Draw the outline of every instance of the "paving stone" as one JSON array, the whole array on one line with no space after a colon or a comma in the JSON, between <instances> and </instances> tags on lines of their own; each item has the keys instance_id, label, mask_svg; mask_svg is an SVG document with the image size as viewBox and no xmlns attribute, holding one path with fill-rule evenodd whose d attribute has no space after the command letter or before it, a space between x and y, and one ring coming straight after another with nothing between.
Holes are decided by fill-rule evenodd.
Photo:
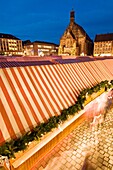
<instances>
[{"instance_id":1,"label":"paving stone","mask_svg":"<svg viewBox=\"0 0 113 170\"><path fill-rule=\"evenodd\" d=\"M58 152L61 156L63 152L61 150Z\"/></svg>"},{"instance_id":2,"label":"paving stone","mask_svg":"<svg viewBox=\"0 0 113 170\"><path fill-rule=\"evenodd\" d=\"M113 166L109 164L108 166L109 170L113 170Z\"/></svg>"},{"instance_id":3,"label":"paving stone","mask_svg":"<svg viewBox=\"0 0 113 170\"><path fill-rule=\"evenodd\" d=\"M112 166L113 164L113 160L109 160L109 162Z\"/></svg>"},{"instance_id":4,"label":"paving stone","mask_svg":"<svg viewBox=\"0 0 113 170\"><path fill-rule=\"evenodd\" d=\"M80 170L81 166L80 164L76 164L76 166L77 170Z\"/></svg>"},{"instance_id":5,"label":"paving stone","mask_svg":"<svg viewBox=\"0 0 113 170\"><path fill-rule=\"evenodd\" d=\"M72 160L71 163L71 165L74 165L72 166L76 165L76 161L74 160Z\"/></svg>"},{"instance_id":6,"label":"paving stone","mask_svg":"<svg viewBox=\"0 0 113 170\"><path fill-rule=\"evenodd\" d=\"M61 159L62 164L65 164L66 163L66 159L62 158L64 159Z\"/></svg>"},{"instance_id":7,"label":"paving stone","mask_svg":"<svg viewBox=\"0 0 113 170\"><path fill-rule=\"evenodd\" d=\"M103 165L101 168L103 170L105 170L106 166Z\"/></svg>"},{"instance_id":8,"label":"paving stone","mask_svg":"<svg viewBox=\"0 0 113 170\"><path fill-rule=\"evenodd\" d=\"M110 147L110 143L107 143L107 146Z\"/></svg>"},{"instance_id":9,"label":"paving stone","mask_svg":"<svg viewBox=\"0 0 113 170\"><path fill-rule=\"evenodd\" d=\"M68 156L66 160L69 162L71 162L71 158L69 157Z\"/></svg>"},{"instance_id":10,"label":"paving stone","mask_svg":"<svg viewBox=\"0 0 113 170\"><path fill-rule=\"evenodd\" d=\"M65 170L69 170L69 168L65 166ZM55 170L57 170L56 168ZM63 168L62 170L64 170Z\"/></svg>"},{"instance_id":11,"label":"paving stone","mask_svg":"<svg viewBox=\"0 0 113 170\"><path fill-rule=\"evenodd\" d=\"M113 151L110 151L109 153L112 157L113 155Z\"/></svg>"},{"instance_id":12,"label":"paving stone","mask_svg":"<svg viewBox=\"0 0 113 170\"><path fill-rule=\"evenodd\" d=\"M109 115L113 114L113 108L112 111L107 113L106 119L102 127L101 125L98 129L96 126L95 130L97 131L91 131L91 129L89 129L89 122L85 121L82 123L74 130L63 140L53 149L49 155L50 156L45 156L45 160L44 158L41 162L42 163L37 170L41 170L43 169L39 169L42 165L42 168L48 165L50 161L53 162L55 161L55 166L57 167L58 165L59 169L56 170L80 170L83 164L87 152L90 152L91 154L88 159L95 168L95 170L112 170L113 164L113 118Z\"/></svg>"},{"instance_id":13,"label":"paving stone","mask_svg":"<svg viewBox=\"0 0 113 170\"><path fill-rule=\"evenodd\" d=\"M95 170L97 168L97 164L93 163L91 163L92 166Z\"/></svg>"},{"instance_id":14,"label":"paving stone","mask_svg":"<svg viewBox=\"0 0 113 170\"><path fill-rule=\"evenodd\" d=\"M61 170L65 170L66 169L65 165L62 165L60 169Z\"/></svg>"},{"instance_id":15,"label":"paving stone","mask_svg":"<svg viewBox=\"0 0 113 170\"><path fill-rule=\"evenodd\" d=\"M108 146L108 150L112 151L113 149L113 148L109 147Z\"/></svg>"},{"instance_id":16,"label":"paving stone","mask_svg":"<svg viewBox=\"0 0 113 170\"><path fill-rule=\"evenodd\" d=\"M108 153L109 152L108 149L104 149L105 153Z\"/></svg>"},{"instance_id":17,"label":"paving stone","mask_svg":"<svg viewBox=\"0 0 113 170\"><path fill-rule=\"evenodd\" d=\"M77 157L75 161L79 164L81 164L81 162L84 162L80 159L78 158Z\"/></svg>"},{"instance_id":18,"label":"paving stone","mask_svg":"<svg viewBox=\"0 0 113 170\"><path fill-rule=\"evenodd\" d=\"M48 164L44 161L40 163L42 164L41 165L44 167Z\"/></svg>"},{"instance_id":19,"label":"paving stone","mask_svg":"<svg viewBox=\"0 0 113 170\"><path fill-rule=\"evenodd\" d=\"M104 167L104 170L108 170L108 167Z\"/></svg>"},{"instance_id":20,"label":"paving stone","mask_svg":"<svg viewBox=\"0 0 113 170\"><path fill-rule=\"evenodd\" d=\"M100 163L103 163L103 159L99 157L98 160Z\"/></svg>"},{"instance_id":21,"label":"paving stone","mask_svg":"<svg viewBox=\"0 0 113 170\"><path fill-rule=\"evenodd\" d=\"M45 169L41 166L38 170L43 170Z\"/></svg>"},{"instance_id":22,"label":"paving stone","mask_svg":"<svg viewBox=\"0 0 113 170\"><path fill-rule=\"evenodd\" d=\"M81 154L77 153L76 156L78 158L82 157L81 156Z\"/></svg>"},{"instance_id":23,"label":"paving stone","mask_svg":"<svg viewBox=\"0 0 113 170\"><path fill-rule=\"evenodd\" d=\"M97 167L96 170L103 170L101 168Z\"/></svg>"},{"instance_id":24,"label":"paving stone","mask_svg":"<svg viewBox=\"0 0 113 170\"><path fill-rule=\"evenodd\" d=\"M70 166L72 165L68 162L66 162L65 166L68 168L72 167Z\"/></svg>"},{"instance_id":25,"label":"paving stone","mask_svg":"<svg viewBox=\"0 0 113 170\"><path fill-rule=\"evenodd\" d=\"M66 146L66 149L69 150L71 148L68 146Z\"/></svg>"},{"instance_id":26,"label":"paving stone","mask_svg":"<svg viewBox=\"0 0 113 170\"><path fill-rule=\"evenodd\" d=\"M90 161L95 164L97 163L97 159L94 158Z\"/></svg>"},{"instance_id":27,"label":"paving stone","mask_svg":"<svg viewBox=\"0 0 113 170\"><path fill-rule=\"evenodd\" d=\"M99 146L99 149L102 150L103 150L103 146ZM104 150L105 152L105 149Z\"/></svg>"},{"instance_id":28,"label":"paving stone","mask_svg":"<svg viewBox=\"0 0 113 170\"><path fill-rule=\"evenodd\" d=\"M52 156L55 157L53 156L57 157L61 156L59 152L57 153L56 153ZM48 159L50 159L49 156Z\"/></svg>"},{"instance_id":29,"label":"paving stone","mask_svg":"<svg viewBox=\"0 0 113 170\"><path fill-rule=\"evenodd\" d=\"M81 150L81 149L78 149L77 151L80 155L82 151Z\"/></svg>"},{"instance_id":30,"label":"paving stone","mask_svg":"<svg viewBox=\"0 0 113 170\"><path fill-rule=\"evenodd\" d=\"M108 162L104 161L103 162L103 166L104 164L107 168L108 165Z\"/></svg>"},{"instance_id":31,"label":"paving stone","mask_svg":"<svg viewBox=\"0 0 113 170\"><path fill-rule=\"evenodd\" d=\"M113 160L113 156L108 157L111 159L109 160Z\"/></svg>"},{"instance_id":32,"label":"paving stone","mask_svg":"<svg viewBox=\"0 0 113 170\"><path fill-rule=\"evenodd\" d=\"M100 150L100 152L103 156L105 152L102 150Z\"/></svg>"},{"instance_id":33,"label":"paving stone","mask_svg":"<svg viewBox=\"0 0 113 170\"><path fill-rule=\"evenodd\" d=\"M60 150L63 151L65 150L65 147L61 147Z\"/></svg>"},{"instance_id":34,"label":"paving stone","mask_svg":"<svg viewBox=\"0 0 113 170\"><path fill-rule=\"evenodd\" d=\"M97 159L98 158L98 154L97 153L93 155L93 158Z\"/></svg>"},{"instance_id":35,"label":"paving stone","mask_svg":"<svg viewBox=\"0 0 113 170\"><path fill-rule=\"evenodd\" d=\"M104 160L108 162L109 158L108 157L104 157Z\"/></svg>"},{"instance_id":36,"label":"paving stone","mask_svg":"<svg viewBox=\"0 0 113 170\"><path fill-rule=\"evenodd\" d=\"M66 143L68 142L65 143L65 142L61 145L64 147L68 146L67 145Z\"/></svg>"},{"instance_id":37,"label":"paving stone","mask_svg":"<svg viewBox=\"0 0 113 170\"><path fill-rule=\"evenodd\" d=\"M95 149L93 148L91 148L91 152L94 153L95 151Z\"/></svg>"},{"instance_id":38,"label":"paving stone","mask_svg":"<svg viewBox=\"0 0 113 170\"><path fill-rule=\"evenodd\" d=\"M74 161L76 158L76 156L74 155L71 157Z\"/></svg>"},{"instance_id":39,"label":"paving stone","mask_svg":"<svg viewBox=\"0 0 113 170\"><path fill-rule=\"evenodd\" d=\"M105 156L99 153L99 156L102 160L104 157Z\"/></svg>"},{"instance_id":40,"label":"paving stone","mask_svg":"<svg viewBox=\"0 0 113 170\"><path fill-rule=\"evenodd\" d=\"M102 167L102 163L98 162L97 166L100 168Z\"/></svg>"},{"instance_id":41,"label":"paving stone","mask_svg":"<svg viewBox=\"0 0 113 170\"><path fill-rule=\"evenodd\" d=\"M60 150L58 149L60 148L56 147L53 149L57 152Z\"/></svg>"},{"instance_id":42,"label":"paving stone","mask_svg":"<svg viewBox=\"0 0 113 170\"><path fill-rule=\"evenodd\" d=\"M109 154L107 153L104 154L105 157L109 157Z\"/></svg>"}]
</instances>

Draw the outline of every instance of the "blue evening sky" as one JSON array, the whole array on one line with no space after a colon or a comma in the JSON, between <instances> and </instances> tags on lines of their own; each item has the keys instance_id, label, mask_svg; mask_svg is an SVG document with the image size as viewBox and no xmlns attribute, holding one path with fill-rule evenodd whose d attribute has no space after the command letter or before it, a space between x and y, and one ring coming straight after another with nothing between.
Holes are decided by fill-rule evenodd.
<instances>
[{"instance_id":1,"label":"blue evening sky","mask_svg":"<svg viewBox=\"0 0 113 170\"><path fill-rule=\"evenodd\" d=\"M73 8L75 11L75 21L84 28L90 37L90 38L94 40L96 34L107 33L113 33L113 0L10 0L4 1L6 0L1 0L0 3L0 33L7 33L12 34L23 40L29 40L33 41L37 40L51 42L59 44L59 40L69 23L70 16L70 12Z\"/></svg>"}]
</instances>

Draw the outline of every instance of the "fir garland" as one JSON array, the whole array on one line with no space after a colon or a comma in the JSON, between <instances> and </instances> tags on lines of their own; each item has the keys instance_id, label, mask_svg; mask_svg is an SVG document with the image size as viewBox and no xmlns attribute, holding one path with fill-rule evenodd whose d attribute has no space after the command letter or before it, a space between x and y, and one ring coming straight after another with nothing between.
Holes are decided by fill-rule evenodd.
<instances>
[{"instance_id":1,"label":"fir garland","mask_svg":"<svg viewBox=\"0 0 113 170\"><path fill-rule=\"evenodd\" d=\"M104 91L106 91L111 88L113 87L113 80L109 81L105 80L94 86L90 88L85 89L82 91L80 93L75 104L67 109L62 110L60 115L58 116L54 116L49 118L47 122L43 123L42 123L34 128L32 131L28 132L19 138L15 140L11 140L10 142L6 142L4 145L0 146L0 155L5 156L9 157L7 158L15 157L15 153L19 151L25 150L28 146L29 142L32 142L34 140L38 140L44 135L52 130L52 128L57 128L59 123L66 121L69 115L73 115L78 112L84 108L84 103L86 100L86 96L88 96L92 95L92 94L97 92L103 88L104 88Z\"/></svg>"}]
</instances>

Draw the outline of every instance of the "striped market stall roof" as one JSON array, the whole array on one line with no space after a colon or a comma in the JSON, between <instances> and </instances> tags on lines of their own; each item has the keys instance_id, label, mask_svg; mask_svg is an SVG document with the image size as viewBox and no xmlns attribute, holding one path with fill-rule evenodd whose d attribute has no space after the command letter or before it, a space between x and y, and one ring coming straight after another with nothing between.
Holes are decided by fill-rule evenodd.
<instances>
[{"instance_id":1,"label":"striped market stall roof","mask_svg":"<svg viewBox=\"0 0 113 170\"><path fill-rule=\"evenodd\" d=\"M22 62L18 61L14 61L6 62L8 61L4 62L0 62L0 68L4 68L15 67L19 67L32 66L45 65L50 65L54 64L50 61L47 60L43 61L25 61L27 62L23 61L24 62L20 61Z\"/></svg>"},{"instance_id":2,"label":"striped market stall roof","mask_svg":"<svg viewBox=\"0 0 113 170\"><path fill-rule=\"evenodd\" d=\"M113 80L113 59L102 61L96 61L84 62L68 64L57 64L51 65L31 66L20 67L0 68L0 81L1 87L0 91L1 101L0 106L1 104L0 115L0 145L9 140L17 138L21 135L30 130L34 127L41 122L47 121L49 117L59 115L61 111L65 108L67 108L75 103L80 91L87 87L91 87L102 81L107 80Z\"/></svg>"},{"instance_id":3,"label":"striped market stall roof","mask_svg":"<svg viewBox=\"0 0 113 170\"><path fill-rule=\"evenodd\" d=\"M107 60L103 60L102 62L106 68L106 70L110 71L112 74L113 76L113 60L109 60L111 59Z\"/></svg>"}]
</instances>

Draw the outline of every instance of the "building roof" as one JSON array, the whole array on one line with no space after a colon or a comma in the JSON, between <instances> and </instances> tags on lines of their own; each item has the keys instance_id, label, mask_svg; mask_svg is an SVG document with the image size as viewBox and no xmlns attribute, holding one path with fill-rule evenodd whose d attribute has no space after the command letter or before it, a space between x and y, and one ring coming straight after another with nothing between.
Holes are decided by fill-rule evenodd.
<instances>
[{"instance_id":1,"label":"building roof","mask_svg":"<svg viewBox=\"0 0 113 170\"><path fill-rule=\"evenodd\" d=\"M23 45L31 45L35 43L42 44L46 44L50 45L59 46L59 45L54 43L42 41L36 41L32 42L29 40L25 40L27 41L23 41Z\"/></svg>"},{"instance_id":2,"label":"building roof","mask_svg":"<svg viewBox=\"0 0 113 170\"><path fill-rule=\"evenodd\" d=\"M110 33L106 34L99 34L95 36L95 40L93 41L98 42L105 41L109 41L113 40L113 33Z\"/></svg>"},{"instance_id":3,"label":"building roof","mask_svg":"<svg viewBox=\"0 0 113 170\"><path fill-rule=\"evenodd\" d=\"M35 41L32 43L36 43L45 44L58 46L60 45L54 43L42 41Z\"/></svg>"},{"instance_id":4,"label":"building roof","mask_svg":"<svg viewBox=\"0 0 113 170\"><path fill-rule=\"evenodd\" d=\"M24 40L26 41L22 41L22 45L24 46L25 45L30 45L31 43L31 41L29 40Z\"/></svg>"},{"instance_id":5,"label":"building roof","mask_svg":"<svg viewBox=\"0 0 113 170\"><path fill-rule=\"evenodd\" d=\"M0 38L13 39L20 40L20 39L10 34L8 34L0 33Z\"/></svg>"},{"instance_id":6,"label":"building roof","mask_svg":"<svg viewBox=\"0 0 113 170\"><path fill-rule=\"evenodd\" d=\"M83 33L84 34L85 34L87 40L92 41L93 42L86 32L83 28L83 27L76 23L74 23L76 26L77 24L77 26Z\"/></svg>"},{"instance_id":7,"label":"building roof","mask_svg":"<svg viewBox=\"0 0 113 170\"><path fill-rule=\"evenodd\" d=\"M71 35L73 38L74 39L76 39L75 35L74 35L72 31L73 30L69 31Z\"/></svg>"},{"instance_id":8,"label":"building roof","mask_svg":"<svg viewBox=\"0 0 113 170\"><path fill-rule=\"evenodd\" d=\"M86 38L86 39L93 43L93 39L92 41L91 39L83 28L83 27L78 24L74 22L73 26L74 27L70 28L70 23L69 25L66 29L66 31L64 33L67 31L69 31L69 32L73 38L74 39L76 39L76 34L75 36L74 29L78 28L77 29L81 30L82 34L87 37ZM64 35L63 33L63 35L62 38Z\"/></svg>"}]
</instances>

